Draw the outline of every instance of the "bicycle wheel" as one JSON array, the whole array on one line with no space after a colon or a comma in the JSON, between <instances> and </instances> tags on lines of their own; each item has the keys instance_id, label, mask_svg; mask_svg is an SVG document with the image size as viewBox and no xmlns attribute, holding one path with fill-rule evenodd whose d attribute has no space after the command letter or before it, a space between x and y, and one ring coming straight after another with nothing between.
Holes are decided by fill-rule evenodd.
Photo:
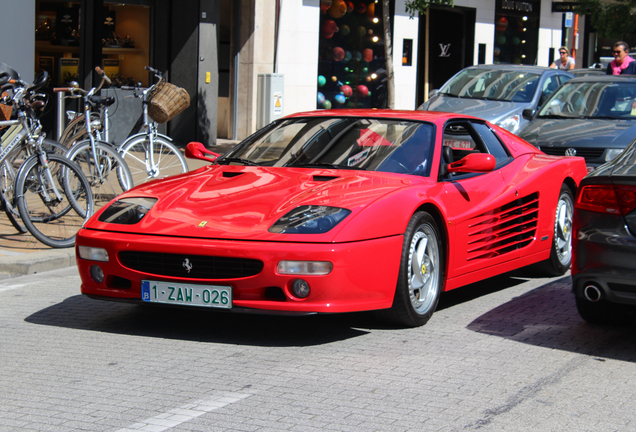
<instances>
[{"instance_id":1,"label":"bicycle wheel","mask_svg":"<svg viewBox=\"0 0 636 432\"><path fill-rule=\"evenodd\" d=\"M38 240L48 246L55 248L70 247L74 245L76 233L93 213L93 199L89 183L78 166L69 161L65 156L49 154L47 167L42 165L37 155L30 157L20 169L16 183L17 199L17 206L23 222L31 234Z\"/></svg>"},{"instance_id":2,"label":"bicycle wheel","mask_svg":"<svg viewBox=\"0 0 636 432\"><path fill-rule=\"evenodd\" d=\"M120 148L120 152L127 164L133 176L134 184L140 184L153 179L184 173L188 171L187 161L180 151L175 145L160 137L153 140L154 158L155 169L151 166L149 155L149 142L146 135L134 139L129 142L124 142Z\"/></svg>"},{"instance_id":3,"label":"bicycle wheel","mask_svg":"<svg viewBox=\"0 0 636 432\"><path fill-rule=\"evenodd\" d=\"M121 155L111 146L107 142L99 141L95 142L97 160L93 154L90 140L85 140L75 145L67 152L66 157L78 165L88 180L92 190L94 201L95 212L117 196L131 188L134 184L132 176L129 169Z\"/></svg>"},{"instance_id":4,"label":"bicycle wheel","mask_svg":"<svg viewBox=\"0 0 636 432\"><path fill-rule=\"evenodd\" d=\"M14 187L19 168L32 153L30 147L18 147L9 154L0 168L0 191L3 207L6 215L10 222L19 233L27 233L28 231L21 221L19 213L15 201ZM55 153L63 155L66 151L65 147L53 140L45 139L42 144L43 148L49 153Z\"/></svg>"}]
</instances>

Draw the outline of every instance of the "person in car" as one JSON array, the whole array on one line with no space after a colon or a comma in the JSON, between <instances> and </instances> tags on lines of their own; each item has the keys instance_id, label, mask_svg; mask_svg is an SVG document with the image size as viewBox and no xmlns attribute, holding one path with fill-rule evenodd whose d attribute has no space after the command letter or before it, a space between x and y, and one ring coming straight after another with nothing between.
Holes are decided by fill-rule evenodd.
<instances>
[{"instance_id":1,"label":"person in car","mask_svg":"<svg viewBox=\"0 0 636 432\"><path fill-rule=\"evenodd\" d=\"M606 72L607 75L621 75L636 74L636 63L633 58L629 56L629 45L625 42L619 41L614 44L613 49L614 60L608 64Z\"/></svg>"}]
</instances>

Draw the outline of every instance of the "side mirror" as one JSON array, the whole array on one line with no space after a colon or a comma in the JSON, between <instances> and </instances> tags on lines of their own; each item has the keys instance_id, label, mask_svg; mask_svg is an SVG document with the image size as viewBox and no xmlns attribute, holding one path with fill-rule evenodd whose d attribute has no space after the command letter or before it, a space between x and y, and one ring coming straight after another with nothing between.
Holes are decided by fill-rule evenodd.
<instances>
[{"instance_id":1,"label":"side mirror","mask_svg":"<svg viewBox=\"0 0 636 432\"><path fill-rule=\"evenodd\" d=\"M496 162L495 158L491 154L479 153L474 153L466 156L458 161L448 164L447 171L448 173L461 172L474 173L487 172L491 171L495 168Z\"/></svg>"},{"instance_id":2,"label":"side mirror","mask_svg":"<svg viewBox=\"0 0 636 432\"><path fill-rule=\"evenodd\" d=\"M185 154L186 158L203 160L205 161L214 162L220 155L220 154L207 150L203 144L199 142L191 142L186 145ZM209 158L204 155L206 154L213 155L215 158Z\"/></svg>"},{"instance_id":3,"label":"side mirror","mask_svg":"<svg viewBox=\"0 0 636 432\"><path fill-rule=\"evenodd\" d=\"M522 117L527 120L531 121L535 113L535 110L533 109L524 109L522 112Z\"/></svg>"},{"instance_id":4,"label":"side mirror","mask_svg":"<svg viewBox=\"0 0 636 432\"><path fill-rule=\"evenodd\" d=\"M433 97L438 93L439 89L434 89L429 92L428 97L429 99Z\"/></svg>"}]
</instances>

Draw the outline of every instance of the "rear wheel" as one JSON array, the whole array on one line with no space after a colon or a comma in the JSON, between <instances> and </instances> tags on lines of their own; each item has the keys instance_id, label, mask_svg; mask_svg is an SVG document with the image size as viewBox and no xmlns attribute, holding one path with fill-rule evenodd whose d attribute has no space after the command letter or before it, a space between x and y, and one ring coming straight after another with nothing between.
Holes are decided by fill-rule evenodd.
<instances>
[{"instance_id":1,"label":"rear wheel","mask_svg":"<svg viewBox=\"0 0 636 432\"><path fill-rule=\"evenodd\" d=\"M563 274L570 268L572 257L572 223L574 203L573 194L569 187L564 184L561 189L558 200L556 210L553 239L550 256L547 260L541 263L541 269L546 275L553 276L558 276Z\"/></svg>"},{"instance_id":2,"label":"rear wheel","mask_svg":"<svg viewBox=\"0 0 636 432\"><path fill-rule=\"evenodd\" d=\"M110 145L101 141L96 141L96 151L97 159L93 153L90 140L86 140L77 144L70 149L66 155L71 161L78 165L90 183L93 195L96 211L105 205L117 196L131 188L134 184L130 170L119 153Z\"/></svg>"},{"instance_id":3,"label":"rear wheel","mask_svg":"<svg viewBox=\"0 0 636 432\"><path fill-rule=\"evenodd\" d=\"M428 212L417 212L412 216L405 233L399 274L394 301L390 313L392 320L404 326L414 327L423 325L429 320L436 309L443 286L445 273L445 254L442 246L440 232L433 217Z\"/></svg>"},{"instance_id":4,"label":"rear wheel","mask_svg":"<svg viewBox=\"0 0 636 432\"><path fill-rule=\"evenodd\" d=\"M580 316L586 321L590 323L597 324L626 325L630 324L634 321L636 313L636 307L631 305L618 304L609 302L603 299L595 302L588 301L587 299L576 297L576 305Z\"/></svg>"}]
</instances>

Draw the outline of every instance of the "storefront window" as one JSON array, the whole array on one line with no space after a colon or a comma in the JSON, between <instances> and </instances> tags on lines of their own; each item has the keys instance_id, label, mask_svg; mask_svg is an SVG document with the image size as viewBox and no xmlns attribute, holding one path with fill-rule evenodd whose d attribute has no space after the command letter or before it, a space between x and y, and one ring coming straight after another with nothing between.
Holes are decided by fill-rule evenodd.
<instances>
[{"instance_id":1,"label":"storefront window","mask_svg":"<svg viewBox=\"0 0 636 432\"><path fill-rule=\"evenodd\" d=\"M382 3L377 1L363 1L355 2L340 0L321 0L320 5L321 10L317 94L317 109L344 108L383 108L387 106L386 83L386 66L383 34Z\"/></svg>"},{"instance_id":2,"label":"storefront window","mask_svg":"<svg viewBox=\"0 0 636 432\"><path fill-rule=\"evenodd\" d=\"M494 55L493 63L536 65L537 59L540 10L540 0L527 0L523 1L513 0L496 0Z\"/></svg>"},{"instance_id":3,"label":"storefront window","mask_svg":"<svg viewBox=\"0 0 636 432\"><path fill-rule=\"evenodd\" d=\"M148 86L148 74L144 67L149 64L149 50L150 6L103 2L103 26L101 30L102 62L101 66L113 82L113 86L132 85L138 82ZM37 70L46 70L52 78L52 85L65 85L72 81L80 81L78 75L80 43L91 43L87 41L80 41L81 2L67 2L39 0L36 3L36 37L35 64Z\"/></svg>"}]
</instances>

